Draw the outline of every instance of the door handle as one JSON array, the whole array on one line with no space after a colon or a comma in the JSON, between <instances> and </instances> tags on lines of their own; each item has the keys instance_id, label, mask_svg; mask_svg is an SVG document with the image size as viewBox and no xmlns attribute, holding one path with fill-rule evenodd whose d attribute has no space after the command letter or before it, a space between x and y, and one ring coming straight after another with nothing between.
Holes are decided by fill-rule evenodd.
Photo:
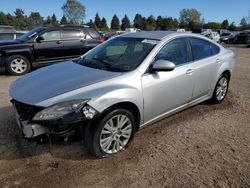
<instances>
[{"instance_id":1,"label":"door handle","mask_svg":"<svg viewBox=\"0 0 250 188\"><path fill-rule=\"evenodd\" d=\"M57 41L56 44L61 44L61 41Z\"/></svg>"},{"instance_id":2,"label":"door handle","mask_svg":"<svg viewBox=\"0 0 250 188\"><path fill-rule=\"evenodd\" d=\"M188 69L186 72L187 75L193 75L191 74L195 71L192 69Z\"/></svg>"},{"instance_id":3,"label":"door handle","mask_svg":"<svg viewBox=\"0 0 250 188\"><path fill-rule=\"evenodd\" d=\"M216 63L218 63L218 64L222 62L222 60L218 59L216 59Z\"/></svg>"}]
</instances>

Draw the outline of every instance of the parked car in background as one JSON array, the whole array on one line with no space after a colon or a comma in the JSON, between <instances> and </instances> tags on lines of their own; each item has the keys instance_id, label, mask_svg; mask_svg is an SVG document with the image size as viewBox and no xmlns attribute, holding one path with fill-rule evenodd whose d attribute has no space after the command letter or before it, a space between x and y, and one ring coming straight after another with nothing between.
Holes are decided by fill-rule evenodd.
<instances>
[{"instance_id":1,"label":"parked car in background","mask_svg":"<svg viewBox=\"0 0 250 188\"><path fill-rule=\"evenodd\" d=\"M76 62L69 61L40 69L22 77L13 83L10 88L10 95L16 110L16 120L26 138L37 138L47 135L66 138L76 132L80 125L87 146L94 155L100 158L108 157L126 149L139 129L185 109L209 99L215 103L220 103L225 99L234 65L234 53L211 40L199 35L166 31L155 31L151 32L138 32L121 35L107 41L85 54Z\"/></svg>"},{"instance_id":2,"label":"parked car in background","mask_svg":"<svg viewBox=\"0 0 250 188\"><path fill-rule=\"evenodd\" d=\"M240 32L235 36L234 40L234 44L247 44L248 40L250 37L250 30L246 30L241 32Z\"/></svg>"},{"instance_id":3,"label":"parked car in background","mask_svg":"<svg viewBox=\"0 0 250 188\"><path fill-rule=\"evenodd\" d=\"M220 43L228 43L229 39L229 38L231 35L231 33L222 33L220 36Z\"/></svg>"},{"instance_id":4,"label":"parked car in background","mask_svg":"<svg viewBox=\"0 0 250 188\"><path fill-rule=\"evenodd\" d=\"M216 42L220 42L220 36L218 32L210 31L204 31L206 32L202 32L201 34L206 37Z\"/></svg>"},{"instance_id":5,"label":"parked car in background","mask_svg":"<svg viewBox=\"0 0 250 188\"><path fill-rule=\"evenodd\" d=\"M38 67L66 60L71 59L77 58L102 42L103 42L101 37L99 33L95 30L91 28L78 26L68 26L46 27L45 26L36 28L28 32L15 40L9 41L0 41L0 70L8 72L13 75L21 75L29 72L31 68Z\"/></svg>"},{"instance_id":6,"label":"parked car in background","mask_svg":"<svg viewBox=\"0 0 250 188\"><path fill-rule=\"evenodd\" d=\"M13 26L1 25L0 26L0 33L16 33L16 31Z\"/></svg>"},{"instance_id":7,"label":"parked car in background","mask_svg":"<svg viewBox=\"0 0 250 188\"><path fill-rule=\"evenodd\" d=\"M14 40L18 38L25 33L18 32L15 30L13 26L0 25L0 41L3 40Z\"/></svg>"},{"instance_id":8,"label":"parked car in background","mask_svg":"<svg viewBox=\"0 0 250 188\"><path fill-rule=\"evenodd\" d=\"M14 40L18 38L25 33L21 33L17 32L15 33L0 33L0 41L3 40Z\"/></svg>"}]
</instances>

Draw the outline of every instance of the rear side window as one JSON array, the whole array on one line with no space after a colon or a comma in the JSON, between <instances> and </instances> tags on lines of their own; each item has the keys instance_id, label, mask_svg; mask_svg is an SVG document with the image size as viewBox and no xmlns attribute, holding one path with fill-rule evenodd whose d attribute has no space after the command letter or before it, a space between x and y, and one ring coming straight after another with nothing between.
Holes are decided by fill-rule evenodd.
<instances>
[{"instance_id":1,"label":"rear side window","mask_svg":"<svg viewBox=\"0 0 250 188\"><path fill-rule=\"evenodd\" d=\"M209 42L205 40L196 38L190 38L191 47L192 47L193 56L194 60L197 60L206 58L211 56L214 55L212 51L211 46L212 43Z\"/></svg>"},{"instance_id":2,"label":"rear side window","mask_svg":"<svg viewBox=\"0 0 250 188\"><path fill-rule=\"evenodd\" d=\"M211 44L212 54L215 55L219 53L220 52L220 48L216 45L212 43Z\"/></svg>"},{"instance_id":3,"label":"rear side window","mask_svg":"<svg viewBox=\"0 0 250 188\"><path fill-rule=\"evenodd\" d=\"M99 40L100 36L100 35L96 30L89 28L88 27L87 31L91 37L97 39L98 38Z\"/></svg>"},{"instance_id":4,"label":"rear side window","mask_svg":"<svg viewBox=\"0 0 250 188\"><path fill-rule=\"evenodd\" d=\"M167 43L160 51L156 56L155 59L156 60L162 59L170 61L174 63L177 65L185 64L185 63L189 62L189 49L188 44L186 38L177 38L179 39L175 39Z\"/></svg>"},{"instance_id":5,"label":"rear side window","mask_svg":"<svg viewBox=\"0 0 250 188\"><path fill-rule=\"evenodd\" d=\"M62 39L80 39L81 38L81 34L80 31L76 30L63 30L62 33Z\"/></svg>"}]
</instances>

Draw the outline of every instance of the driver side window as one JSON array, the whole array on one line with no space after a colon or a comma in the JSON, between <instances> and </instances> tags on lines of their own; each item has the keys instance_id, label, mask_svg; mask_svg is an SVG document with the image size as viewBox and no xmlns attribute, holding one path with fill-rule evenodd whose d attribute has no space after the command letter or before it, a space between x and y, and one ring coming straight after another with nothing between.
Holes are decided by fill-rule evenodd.
<instances>
[{"instance_id":1,"label":"driver side window","mask_svg":"<svg viewBox=\"0 0 250 188\"><path fill-rule=\"evenodd\" d=\"M45 33L41 36L44 38L44 41L48 41L59 40L61 39L60 32L61 31L49 31Z\"/></svg>"},{"instance_id":2,"label":"driver side window","mask_svg":"<svg viewBox=\"0 0 250 188\"><path fill-rule=\"evenodd\" d=\"M177 38L167 43L159 52L156 56L155 59L155 61L160 59L167 60L173 62L176 66L179 65L184 64L190 61L189 55L188 44L186 38Z\"/></svg>"}]
</instances>

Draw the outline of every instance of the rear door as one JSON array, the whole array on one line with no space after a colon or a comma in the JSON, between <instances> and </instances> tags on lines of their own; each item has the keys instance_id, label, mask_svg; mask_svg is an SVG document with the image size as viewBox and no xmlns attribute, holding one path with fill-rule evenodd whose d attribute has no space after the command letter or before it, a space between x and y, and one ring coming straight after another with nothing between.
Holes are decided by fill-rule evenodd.
<instances>
[{"instance_id":1,"label":"rear door","mask_svg":"<svg viewBox=\"0 0 250 188\"><path fill-rule=\"evenodd\" d=\"M213 83L214 79L216 76L216 70L221 62L222 61L218 56L219 51L220 51L219 47L212 43L206 40L200 38L190 37L190 42L192 50L193 57L195 84L193 95L193 99L196 99L210 94L210 93L213 89Z\"/></svg>"},{"instance_id":2,"label":"rear door","mask_svg":"<svg viewBox=\"0 0 250 188\"><path fill-rule=\"evenodd\" d=\"M65 51L65 55L67 58L71 58L78 57L84 54L85 50L84 51L85 39L85 35L82 30L81 32L79 29L63 29L62 32L62 38Z\"/></svg>"},{"instance_id":3,"label":"rear door","mask_svg":"<svg viewBox=\"0 0 250 188\"><path fill-rule=\"evenodd\" d=\"M61 38L61 33L60 29L56 30L53 30L47 31L41 35L44 39L44 40L37 42L35 40L34 45L34 56L37 62L38 61L46 61L58 59L62 59L64 57L65 53L63 44Z\"/></svg>"},{"instance_id":4,"label":"rear door","mask_svg":"<svg viewBox=\"0 0 250 188\"><path fill-rule=\"evenodd\" d=\"M91 28L85 28L85 30L84 30L86 34L86 40L84 48L85 48L85 51L87 51L93 48L101 43L100 40L101 37L99 33L95 30Z\"/></svg>"}]
</instances>

